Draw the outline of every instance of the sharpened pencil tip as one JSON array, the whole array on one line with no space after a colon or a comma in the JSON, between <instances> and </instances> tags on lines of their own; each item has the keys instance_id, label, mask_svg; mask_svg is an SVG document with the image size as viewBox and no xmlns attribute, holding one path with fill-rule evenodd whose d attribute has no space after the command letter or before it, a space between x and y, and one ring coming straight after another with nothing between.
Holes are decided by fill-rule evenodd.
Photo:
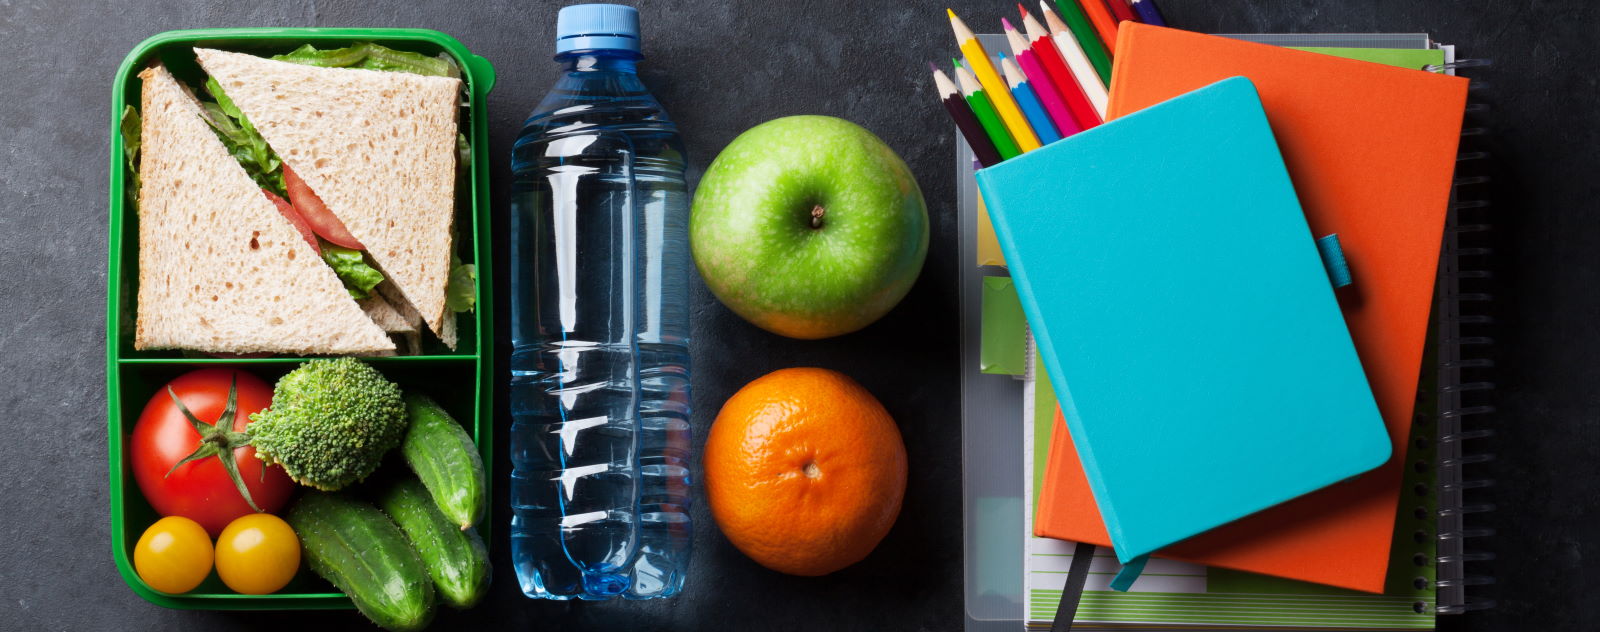
<instances>
[{"instance_id":1,"label":"sharpened pencil tip","mask_svg":"<svg viewBox=\"0 0 1600 632\"><path fill-rule=\"evenodd\" d=\"M1019 2L1017 6L1020 15L1025 18L1028 14L1027 10L1023 4Z\"/></svg>"},{"instance_id":2,"label":"sharpened pencil tip","mask_svg":"<svg viewBox=\"0 0 1600 632\"><path fill-rule=\"evenodd\" d=\"M928 61L928 65L930 69L931 70L935 72L939 72L939 70L934 62Z\"/></svg>"},{"instance_id":3,"label":"sharpened pencil tip","mask_svg":"<svg viewBox=\"0 0 1600 632\"><path fill-rule=\"evenodd\" d=\"M1004 30L1009 31L1016 30L1006 17L1001 18L1002 25Z\"/></svg>"},{"instance_id":4,"label":"sharpened pencil tip","mask_svg":"<svg viewBox=\"0 0 1600 632\"><path fill-rule=\"evenodd\" d=\"M954 20L958 19L956 15L953 11L953 9L947 8L947 14L950 20Z\"/></svg>"}]
</instances>

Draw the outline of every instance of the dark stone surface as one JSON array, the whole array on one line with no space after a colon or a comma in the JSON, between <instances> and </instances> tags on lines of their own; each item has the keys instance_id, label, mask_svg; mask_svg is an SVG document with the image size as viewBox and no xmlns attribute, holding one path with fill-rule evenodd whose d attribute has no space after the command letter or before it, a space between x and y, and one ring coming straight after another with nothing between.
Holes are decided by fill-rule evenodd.
<instances>
[{"instance_id":1,"label":"dark stone surface","mask_svg":"<svg viewBox=\"0 0 1600 632\"><path fill-rule=\"evenodd\" d=\"M954 52L940 3L791 1L644 3L645 78L683 128L697 175L735 134L768 118L801 113L831 114L857 121L886 139L914 167L929 201L933 232L928 266L908 299L883 321L853 336L804 343L767 335L733 317L700 286L695 291L695 430L700 438L722 401L743 383L776 368L815 364L850 372L881 398L905 431L912 473L903 513L893 532L867 561L829 577L805 580L764 571L731 548L699 505L691 583L682 598L652 603L562 604L523 600L511 575L503 529L493 544L497 574L489 603L467 613L444 612L436 626L523 629L792 629L957 630L962 623L955 240L950 126L933 100L923 63ZM408 26L448 31L497 66L500 82L490 98L492 158L499 177L519 122L552 81L551 41L558 2L396 2L391 3L163 1L146 3L0 1L0 31L5 42L0 123L0 305L7 325L0 340L0 629L367 628L355 613L234 613L169 611L144 602L122 585L110 557L105 447L104 316L108 92L118 61L141 39L163 30L207 26ZM1593 41L1600 11L1586 1L1162 1L1172 24L1206 32L1426 31L1496 65L1475 74L1486 85L1496 178L1499 369L1498 462L1485 467L1502 485L1482 495L1501 507L1486 520L1500 532L1493 540L1499 609L1442 623L1453 630L1593 630L1600 464L1596 377L1600 226L1595 220L1597 136ZM958 5L968 23L985 28L1012 11L1009 0ZM504 178L494 186L496 211L504 212Z\"/></svg>"}]
</instances>

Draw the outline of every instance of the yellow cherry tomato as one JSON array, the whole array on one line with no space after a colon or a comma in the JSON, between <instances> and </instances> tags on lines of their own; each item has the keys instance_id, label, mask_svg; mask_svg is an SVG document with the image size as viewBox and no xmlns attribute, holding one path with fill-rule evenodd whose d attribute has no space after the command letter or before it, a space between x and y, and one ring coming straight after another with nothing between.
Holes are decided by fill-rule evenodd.
<instances>
[{"instance_id":1,"label":"yellow cherry tomato","mask_svg":"<svg viewBox=\"0 0 1600 632\"><path fill-rule=\"evenodd\" d=\"M183 593L194 589L210 574L213 561L213 548L211 540L203 527L193 520L178 516L169 516L156 521L140 537L134 551L134 567L141 579L153 589L167 593Z\"/></svg>"},{"instance_id":2,"label":"yellow cherry tomato","mask_svg":"<svg viewBox=\"0 0 1600 632\"><path fill-rule=\"evenodd\" d=\"M220 534L216 547L216 566L219 576L228 587L241 594L259 595L273 593L284 587L295 575L300 564L301 550L297 535L285 521L275 515L264 513L253 513L235 519Z\"/></svg>"}]
</instances>

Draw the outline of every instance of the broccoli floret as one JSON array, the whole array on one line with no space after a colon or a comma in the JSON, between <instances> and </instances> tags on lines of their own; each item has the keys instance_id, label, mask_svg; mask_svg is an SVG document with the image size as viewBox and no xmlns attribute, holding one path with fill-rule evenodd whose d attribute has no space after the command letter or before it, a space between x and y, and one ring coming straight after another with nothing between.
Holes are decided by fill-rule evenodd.
<instances>
[{"instance_id":1,"label":"broccoli floret","mask_svg":"<svg viewBox=\"0 0 1600 632\"><path fill-rule=\"evenodd\" d=\"M332 492L365 478L379 466L382 456L402 441L408 424L400 389L371 366L352 358L310 360L281 378L275 386L271 407L252 415L248 431L257 456L267 464L280 464L291 478L301 484Z\"/></svg>"}]
</instances>

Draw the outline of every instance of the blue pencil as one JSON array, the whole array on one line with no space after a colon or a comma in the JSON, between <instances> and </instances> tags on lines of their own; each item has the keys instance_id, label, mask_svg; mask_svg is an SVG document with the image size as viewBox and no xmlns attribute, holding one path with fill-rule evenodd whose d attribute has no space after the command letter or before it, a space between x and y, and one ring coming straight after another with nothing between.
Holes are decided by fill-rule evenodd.
<instances>
[{"instance_id":1,"label":"blue pencil","mask_svg":"<svg viewBox=\"0 0 1600 632\"><path fill-rule=\"evenodd\" d=\"M1141 22L1152 25L1161 26L1167 26L1158 8L1153 0L1132 0L1131 4L1133 9Z\"/></svg>"},{"instance_id":2,"label":"blue pencil","mask_svg":"<svg viewBox=\"0 0 1600 632\"><path fill-rule=\"evenodd\" d=\"M1025 117L1042 144L1048 144L1063 137L1048 115L1034 90L1014 61L1003 53L999 55L1002 73L1013 95Z\"/></svg>"}]
</instances>

